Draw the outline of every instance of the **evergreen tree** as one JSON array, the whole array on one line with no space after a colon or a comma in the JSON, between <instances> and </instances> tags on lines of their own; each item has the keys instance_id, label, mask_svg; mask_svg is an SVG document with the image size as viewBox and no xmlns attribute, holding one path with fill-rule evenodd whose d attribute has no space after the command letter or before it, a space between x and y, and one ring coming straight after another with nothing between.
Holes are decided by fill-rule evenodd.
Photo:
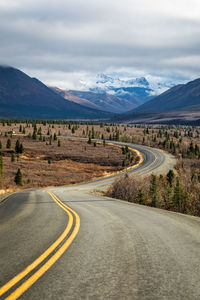
<instances>
[{"instance_id":1,"label":"evergreen tree","mask_svg":"<svg viewBox=\"0 0 200 300\"><path fill-rule=\"evenodd\" d=\"M91 144L91 137L89 135L88 144Z\"/></svg>"},{"instance_id":2,"label":"evergreen tree","mask_svg":"<svg viewBox=\"0 0 200 300\"><path fill-rule=\"evenodd\" d=\"M95 137L94 127L92 127L92 139L96 138Z\"/></svg>"},{"instance_id":3,"label":"evergreen tree","mask_svg":"<svg viewBox=\"0 0 200 300\"><path fill-rule=\"evenodd\" d=\"M115 139L117 141L119 141L120 134L118 129L116 132Z\"/></svg>"},{"instance_id":4,"label":"evergreen tree","mask_svg":"<svg viewBox=\"0 0 200 300\"><path fill-rule=\"evenodd\" d=\"M18 139L16 142L15 149L16 153L18 153L22 154L24 152L24 148L22 144Z\"/></svg>"},{"instance_id":5,"label":"evergreen tree","mask_svg":"<svg viewBox=\"0 0 200 300\"><path fill-rule=\"evenodd\" d=\"M157 179L155 175L152 175L151 180L151 182L149 190L149 194L151 198L152 202L151 201L151 206L156 207L157 197L158 187L157 183Z\"/></svg>"},{"instance_id":6,"label":"evergreen tree","mask_svg":"<svg viewBox=\"0 0 200 300\"><path fill-rule=\"evenodd\" d=\"M22 154L24 152L24 148L22 142L20 145L19 153Z\"/></svg>"},{"instance_id":7,"label":"evergreen tree","mask_svg":"<svg viewBox=\"0 0 200 300\"><path fill-rule=\"evenodd\" d=\"M54 141L56 141L57 140L57 136L55 132L53 137Z\"/></svg>"},{"instance_id":8,"label":"evergreen tree","mask_svg":"<svg viewBox=\"0 0 200 300\"><path fill-rule=\"evenodd\" d=\"M7 141L6 148L9 149L11 148L11 140L9 138Z\"/></svg>"},{"instance_id":9,"label":"evergreen tree","mask_svg":"<svg viewBox=\"0 0 200 300\"><path fill-rule=\"evenodd\" d=\"M141 187L138 191L137 195L136 196L136 202L140 204L145 205L146 203L146 195L143 189Z\"/></svg>"},{"instance_id":10,"label":"evergreen tree","mask_svg":"<svg viewBox=\"0 0 200 300\"><path fill-rule=\"evenodd\" d=\"M170 186L172 186L175 176L174 171L173 170L169 170L169 172L167 174L167 180Z\"/></svg>"},{"instance_id":11,"label":"evergreen tree","mask_svg":"<svg viewBox=\"0 0 200 300\"><path fill-rule=\"evenodd\" d=\"M2 142L0 140L0 149L2 149Z\"/></svg>"},{"instance_id":12,"label":"evergreen tree","mask_svg":"<svg viewBox=\"0 0 200 300\"><path fill-rule=\"evenodd\" d=\"M195 155L198 156L199 156L200 152L199 146L197 144L196 143L195 148L194 152L195 150Z\"/></svg>"},{"instance_id":13,"label":"evergreen tree","mask_svg":"<svg viewBox=\"0 0 200 300\"><path fill-rule=\"evenodd\" d=\"M33 140L37 140L37 129L34 128L33 135L32 133L32 138Z\"/></svg>"},{"instance_id":14,"label":"evergreen tree","mask_svg":"<svg viewBox=\"0 0 200 300\"><path fill-rule=\"evenodd\" d=\"M18 168L18 170L15 176L14 180L17 186L18 185L22 186L22 174L20 168Z\"/></svg>"},{"instance_id":15,"label":"evergreen tree","mask_svg":"<svg viewBox=\"0 0 200 300\"><path fill-rule=\"evenodd\" d=\"M42 131L41 127L40 127L37 132L38 135L42 135Z\"/></svg>"},{"instance_id":16,"label":"evergreen tree","mask_svg":"<svg viewBox=\"0 0 200 300\"><path fill-rule=\"evenodd\" d=\"M177 177L175 189L174 187L173 202L173 204L176 210L183 213L186 212L186 205L187 199L187 195L188 194L184 193L182 186L181 187L180 177Z\"/></svg>"},{"instance_id":17,"label":"evergreen tree","mask_svg":"<svg viewBox=\"0 0 200 300\"><path fill-rule=\"evenodd\" d=\"M11 162L15 162L15 157L14 153L12 153L11 158Z\"/></svg>"},{"instance_id":18,"label":"evergreen tree","mask_svg":"<svg viewBox=\"0 0 200 300\"><path fill-rule=\"evenodd\" d=\"M16 142L15 149L16 153L20 153L20 141L18 139Z\"/></svg>"}]
</instances>

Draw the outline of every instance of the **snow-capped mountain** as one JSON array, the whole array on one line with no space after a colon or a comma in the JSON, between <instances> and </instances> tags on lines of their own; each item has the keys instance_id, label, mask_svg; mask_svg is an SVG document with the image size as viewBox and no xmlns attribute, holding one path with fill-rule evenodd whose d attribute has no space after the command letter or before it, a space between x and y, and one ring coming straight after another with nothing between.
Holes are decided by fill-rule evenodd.
<instances>
[{"instance_id":1,"label":"snow-capped mountain","mask_svg":"<svg viewBox=\"0 0 200 300\"><path fill-rule=\"evenodd\" d=\"M129 75L131 74L116 72L110 73L102 73L92 77L85 77L85 79L80 81L80 86L79 90L63 90L56 88L52 89L61 96L68 100L75 102L88 107L110 112L115 113L123 113L131 110L143 104L152 99L156 96L162 93L175 85L172 81L159 77L148 75L145 77L136 77Z\"/></svg>"},{"instance_id":2,"label":"snow-capped mountain","mask_svg":"<svg viewBox=\"0 0 200 300\"><path fill-rule=\"evenodd\" d=\"M138 105L142 104L165 91L170 88L176 84L169 80L163 79L153 76L148 75L145 77L140 77L132 78L129 74L119 73L107 73L109 74L100 73L93 79L81 81L81 83L84 89L96 93L107 93L119 97L131 100Z\"/></svg>"}]
</instances>

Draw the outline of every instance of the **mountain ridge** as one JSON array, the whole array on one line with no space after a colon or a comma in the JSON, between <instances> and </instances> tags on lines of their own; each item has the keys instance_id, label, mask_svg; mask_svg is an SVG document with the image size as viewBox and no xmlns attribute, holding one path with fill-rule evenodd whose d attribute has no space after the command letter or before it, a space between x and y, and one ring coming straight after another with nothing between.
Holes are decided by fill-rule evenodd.
<instances>
[{"instance_id":1,"label":"mountain ridge","mask_svg":"<svg viewBox=\"0 0 200 300\"><path fill-rule=\"evenodd\" d=\"M69 90L67 91L60 89L56 87L51 87L54 91L64 98L80 104L86 106L97 109L119 114L128 111L133 108L137 107L137 104L133 103L132 100L122 98L111 95L107 93L98 93L90 91Z\"/></svg>"},{"instance_id":2,"label":"mountain ridge","mask_svg":"<svg viewBox=\"0 0 200 300\"><path fill-rule=\"evenodd\" d=\"M32 78L23 72L13 67L0 66L0 116L6 118L30 118L53 119L85 119L106 118L112 115L106 112L86 107L63 98L57 94L36 78Z\"/></svg>"},{"instance_id":3,"label":"mountain ridge","mask_svg":"<svg viewBox=\"0 0 200 300\"><path fill-rule=\"evenodd\" d=\"M153 112L164 111L181 109L185 107L193 106L199 104L200 104L200 78L198 78L185 84L181 84L177 85L166 91L160 95L140 106L133 110L132 112Z\"/></svg>"},{"instance_id":4,"label":"mountain ridge","mask_svg":"<svg viewBox=\"0 0 200 300\"><path fill-rule=\"evenodd\" d=\"M198 78L185 84L181 84L177 85L166 91L160 95L140 106L126 113L116 117L113 119L117 122L139 123L176 124L200 124L200 78Z\"/></svg>"}]
</instances>

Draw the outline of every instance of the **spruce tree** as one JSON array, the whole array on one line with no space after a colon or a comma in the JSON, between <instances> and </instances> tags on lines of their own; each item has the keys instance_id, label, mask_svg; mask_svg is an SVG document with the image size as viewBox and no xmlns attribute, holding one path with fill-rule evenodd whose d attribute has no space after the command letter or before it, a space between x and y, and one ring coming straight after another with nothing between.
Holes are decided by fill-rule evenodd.
<instances>
[{"instance_id":1,"label":"spruce tree","mask_svg":"<svg viewBox=\"0 0 200 300\"><path fill-rule=\"evenodd\" d=\"M22 154L24 152L24 148L22 143L18 140L16 142L15 149L16 153Z\"/></svg>"},{"instance_id":2,"label":"spruce tree","mask_svg":"<svg viewBox=\"0 0 200 300\"><path fill-rule=\"evenodd\" d=\"M140 204L145 205L146 203L146 195L143 189L141 187L138 191L137 195L136 196L136 202Z\"/></svg>"},{"instance_id":3,"label":"spruce tree","mask_svg":"<svg viewBox=\"0 0 200 300\"><path fill-rule=\"evenodd\" d=\"M11 148L11 140L9 138L7 141L6 148L9 149Z\"/></svg>"},{"instance_id":4,"label":"spruce tree","mask_svg":"<svg viewBox=\"0 0 200 300\"><path fill-rule=\"evenodd\" d=\"M12 153L11 158L11 162L15 162L15 157L14 153Z\"/></svg>"},{"instance_id":5,"label":"spruce tree","mask_svg":"<svg viewBox=\"0 0 200 300\"><path fill-rule=\"evenodd\" d=\"M22 174L20 168L18 168L18 170L15 176L14 180L17 186L18 185L22 186Z\"/></svg>"},{"instance_id":6,"label":"spruce tree","mask_svg":"<svg viewBox=\"0 0 200 300\"><path fill-rule=\"evenodd\" d=\"M89 135L88 144L91 144L91 137Z\"/></svg>"},{"instance_id":7,"label":"spruce tree","mask_svg":"<svg viewBox=\"0 0 200 300\"><path fill-rule=\"evenodd\" d=\"M24 148L22 143L21 142L20 147L19 151L21 151L18 153L22 154L24 152Z\"/></svg>"},{"instance_id":8,"label":"spruce tree","mask_svg":"<svg viewBox=\"0 0 200 300\"><path fill-rule=\"evenodd\" d=\"M32 138L33 140L37 140L37 129L34 128L33 135L32 133Z\"/></svg>"},{"instance_id":9,"label":"spruce tree","mask_svg":"<svg viewBox=\"0 0 200 300\"><path fill-rule=\"evenodd\" d=\"M170 186L172 186L175 176L174 171L173 170L169 170L169 172L167 174L167 180Z\"/></svg>"},{"instance_id":10,"label":"spruce tree","mask_svg":"<svg viewBox=\"0 0 200 300\"><path fill-rule=\"evenodd\" d=\"M57 140L57 136L56 133L54 133L53 138L54 142L55 141Z\"/></svg>"},{"instance_id":11,"label":"spruce tree","mask_svg":"<svg viewBox=\"0 0 200 300\"><path fill-rule=\"evenodd\" d=\"M182 187L180 181L180 177L177 177L176 182L176 184L174 190L173 199L173 203L174 207L178 210L176 211L181 211L181 203L183 199L181 198L183 198L183 194Z\"/></svg>"},{"instance_id":12,"label":"spruce tree","mask_svg":"<svg viewBox=\"0 0 200 300\"><path fill-rule=\"evenodd\" d=\"M95 137L94 127L92 127L92 139L96 138Z\"/></svg>"},{"instance_id":13,"label":"spruce tree","mask_svg":"<svg viewBox=\"0 0 200 300\"><path fill-rule=\"evenodd\" d=\"M157 179L155 175L152 175L151 180L151 184L149 190L149 194L151 198L152 202L151 201L151 206L156 207L157 197L158 187L157 183Z\"/></svg>"},{"instance_id":14,"label":"spruce tree","mask_svg":"<svg viewBox=\"0 0 200 300\"><path fill-rule=\"evenodd\" d=\"M16 153L20 153L20 141L18 139L16 142L15 149Z\"/></svg>"}]
</instances>

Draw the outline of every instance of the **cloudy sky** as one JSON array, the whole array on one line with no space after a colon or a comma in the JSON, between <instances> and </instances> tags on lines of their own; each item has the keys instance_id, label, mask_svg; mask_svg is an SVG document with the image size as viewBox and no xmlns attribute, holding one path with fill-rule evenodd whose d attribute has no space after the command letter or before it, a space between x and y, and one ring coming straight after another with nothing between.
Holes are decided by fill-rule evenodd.
<instances>
[{"instance_id":1,"label":"cloudy sky","mask_svg":"<svg viewBox=\"0 0 200 300\"><path fill-rule=\"evenodd\" d=\"M127 72L133 76L145 75L166 77L180 80L200 77L200 0L194 0L72 0L58 0L54 1L40 0L0 0L0 64L14 66L43 81L48 84L55 85L65 88L80 88L80 80L86 80L98 73L107 72Z\"/></svg>"}]
</instances>

